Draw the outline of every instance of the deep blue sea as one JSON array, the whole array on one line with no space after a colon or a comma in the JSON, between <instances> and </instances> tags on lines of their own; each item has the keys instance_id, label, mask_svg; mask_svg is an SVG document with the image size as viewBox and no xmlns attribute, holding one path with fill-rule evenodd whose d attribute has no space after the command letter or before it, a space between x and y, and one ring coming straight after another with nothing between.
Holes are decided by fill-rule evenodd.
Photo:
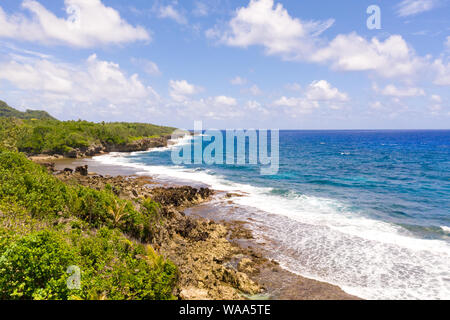
<instances>
[{"instance_id":1,"label":"deep blue sea","mask_svg":"<svg viewBox=\"0 0 450 320\"><path fill-rule=\"evenodd\" d=\"M338 285L349 293L371 299L450 299L450 131L280 131L280 168L277 175L261 176L259 165L173 165L171 158L172 147L133 154L113 154L95 158L95 160L134 168L136 173L156 175L161 179L207 184L217 190L241 193L244 197L235 197L232 204L220 199L211 205L222 215L232 212L236 219L251 221L256 237L270 248L274 257L286 268L299 274ZM202 137L196 137L194 143L201 143Z\"/></svg>"}]
</instances>

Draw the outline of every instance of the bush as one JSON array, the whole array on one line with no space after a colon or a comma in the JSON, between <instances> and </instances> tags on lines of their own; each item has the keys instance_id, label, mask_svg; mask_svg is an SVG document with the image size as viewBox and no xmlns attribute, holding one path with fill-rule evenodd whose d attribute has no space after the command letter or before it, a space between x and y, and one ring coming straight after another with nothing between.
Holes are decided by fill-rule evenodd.
<instances>
[{"instance_id":1,"label":"bush","mask_svg":"<svg viewBox=\"0 0 450 320\"><path fill-rule=\"evenodd\" d=\"M30 211L33 215L38 216L50 215L55 216L59 212L66 211L67 204L69 199L68 187L52 176L47 173L45 169L40 166L29 161L24 155L7 151L0 151L0 198L8 198L11 202L16 202Z\"/></svg>"},{"instance_id":2,"label":"bush","mask_svg":"<svg viewBox=\"0 0 450 320\"><path fill-rule=\"evenodd\" d=\"M112 299L116 300L133 299L155 299L160 300L173 299L172 292L177 279L177 269L174 264L160 256L149 246L137 244L125 238L118 231L102 228L95 234L74 232L68 233L47 230L33 233L7 245L0 257L0 299L44 299L48 300L75 299ZM74 265L81 269L80 289L70 290L67 286L67 268Z\"/></svg>"},{"instance_id":3,"label":"bush","mask_svg":"<svg viewBox=\"0 0 450 320\"><path fill-rule=\"evenodd\" d=\"M150 246L146 247L128 240L115 231L103 227L95 237L84 238L79 241L83 279L82 284L82 298L97 299L101 297L115 300L132 299L155 299L160 300L173 299L172 292L177 279L177 269L174 264L157 255Z\"/></svg>"},{"instance_id":4,"label":"bush","mask_svg":"<svg viewBox=\"0 0 450 320\"><path fill-rule=\"evenodd\" d=\"M20 131L11 139L10 145L13 141L19 151L32 154L47 153L63 153L75 148L79 148L83 149L95 144L112 145L122 145L142 138L153 137L158 137L162 135L168 135L172 133L175 128L156 126L156 125L136 123L103 123L99 124L85 121L67 121L63 122L55 120L20 120L22 121L15 121L14 129ZM0 136L7 136L7 132L11 132L11 119L0 119L6 124L0 126Z\"/></svg>"},{"instance_id":5,"label":"bush","mask_svg":"<svg viewBox=\"0 0 450 320\"><path fill-rule=\"evenodd\" d=\"M0 299L173 299L172 292L177 279L177 270L174 265L157 254L151 247L140 244L127 238L132 237L148 243L152 241L156 227L162 220L159 204L149 199L142 201L141 210L137 210L131 202L119 199L110 188L100 191L80 186L68 186L49 174L40 166L31 162L19 153L3 150L0 154ZM77 265L81 270L81 290L68 290L66 283L68 276L66 269L71 265Z\"/></svg>"},{"instance_id":6,"label":"bush","mask_svg":"<svg viewBox=\"0 0 450 320\"><path fill-rule=\"evenodd\" d=\"M21 124L22 124L19 120L0 118L0 150L3 149L14 151L17 151L18 138L21 134L23 130Z\"/></svg>"},{"instance_id":7,"label":"bush","mask_svg":"<svg viewBox=\"0 0 450 320\"><path fill-rule=\"evenodd\" d=\"M16 242L10 244L6 249L0 258L0 298L5 299L67 299L69 294L69 290L66 283L68 276L66 269L75 262L75 255L71 249L56 233L48 231L43 231L25 237Z\"/></svg>"}]
</instances>

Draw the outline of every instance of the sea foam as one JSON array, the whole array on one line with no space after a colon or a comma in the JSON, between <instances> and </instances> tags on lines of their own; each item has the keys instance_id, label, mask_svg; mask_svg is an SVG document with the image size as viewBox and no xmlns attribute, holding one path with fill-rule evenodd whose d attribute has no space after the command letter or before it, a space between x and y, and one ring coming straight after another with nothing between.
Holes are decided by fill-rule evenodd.
<instances>
[{"instance_id":1,"label":"sea foam","mask_svg":"<svg viewBox=\"0 0 450 320\"><path fill-rule=\"evenodd\" d=\"M367 217L363 213L350 210L348 205L338 200L302 195L292 192L282 195L274 194L272 188L265 188L230 181L213 171L172 166L154 166L138 162L124 154L114 153L93 158L102 163L133 168L137 174L154 176L163 180L175 180L180 182L205 184L216 190L240 193L246 196L233 198L234 206L240 207L243 218L250 217L255 221L255 235L261 239L270 240L273 255L286 269L304 276L338 285L347 292L366 299L450 299L450 246L446 241L421 239L415 237L402 227ZM153 152L168 151L181 144L190 142L191 137L185 137L175 144L164 149L148 151ZM448 227L441 227L448 233Z\"/></svg>"}]
</instances>

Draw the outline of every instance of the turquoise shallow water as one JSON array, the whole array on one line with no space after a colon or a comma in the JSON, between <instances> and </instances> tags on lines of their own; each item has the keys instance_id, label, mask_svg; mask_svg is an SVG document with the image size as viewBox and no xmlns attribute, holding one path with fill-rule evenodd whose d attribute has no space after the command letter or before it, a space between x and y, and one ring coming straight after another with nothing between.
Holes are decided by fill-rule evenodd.
<instances>
[{"instance_id":1,"label":"turquoise shallow water","mask_svg":"<svg viewBox=\"0 0 450 320\"><path fill-rule=\"evenodd\" d=\"M202 182L220 190L245 192L247 196L235 200L235 205L240 206L244 216L251 217L267 227L261 237L268 237L279 244L277 259L292 271L337 284L350 292L366 298L450 298L450 131L280 131L280 171L274 176L261 176L258 165L192 165L174 166L171 160L171 149L132 154L100 157L99 161L134 167L137 172L188 181ZM194 144L202 143L198 136Z\"/></svg>"}]
</instances>

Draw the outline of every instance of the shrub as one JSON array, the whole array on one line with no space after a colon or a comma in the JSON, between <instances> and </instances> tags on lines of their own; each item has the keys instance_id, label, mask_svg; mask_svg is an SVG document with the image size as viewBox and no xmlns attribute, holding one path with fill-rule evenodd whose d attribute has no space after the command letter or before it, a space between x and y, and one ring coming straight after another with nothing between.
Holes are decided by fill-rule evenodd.
<instances>
[{"instance_id":1,"label":"shrub","mask_svg":"<svg viewBox=\"0 0 450 320\"><path fill-rule=\"evenodd\" d=\"M137 244L120 235L118 231L102 228L95 237L84 238L79 241L82 270L83 274L82 289L82 298L92 298L96 299L100 297L117 300L128 299L173 299L172 292L177 279L177 269L174 264L155 253L152 248Z\"/></svg>"},{"instance_id":2,"label":"shrub","mask_svg":"<svg viewBox=\"0 0 450 320\"><path fill-rule=\"evenodd\" d=\"M100 228L96 234L73 232L67 234L63 232L45 230L28 235L16 241L9 241L0 257L0 299L7 299L112 299L116 300L131 299L173 299L172 292L177 279L177 269L174 264L166 260L155 252L151 246L140 245L127 239L117 231L106 228ZM77 290L70 290L67 286L67 280L69 276L66 272L70 265L77 265L81 271L81 288ZM1 244L4 237L0 237Z\"/></svg>"},{"instance_id":3,"label":"shrub","mask_svg":"<svg viewBox=\"0 0 450 320\"><path fill-rule=\"evenodd\" d=\"M157 254L150 246L145 246L127 238L133 237L146 242L152 241L156 226L161 222L160 206L150 199L143 200L140 211L136 209L131 202L119 199L110 188L100 191L77 185L71 186L66 185L51 175L42 167L29 161L25 156L14 152L3 150L0 154L0 299L170 299L177 279L177 269L173 264ZM65 272L70 265L77 265L81 270L81 290L67 290L66 281L69 275Z\"/></svg>"},{"instance_id":4,"label":"shrub","mask_svg":"<svg viewBox=\"0 0 450 320\"><path fill-rule=\"evenodd\" d=\"M55 120L22 120L16 122L15 130L20 131L11 138L9 144L13 143L19 151L33 154L46 153L60 153L75 148L85 148L93 144L116 145L122 145L142 138L151 137L158 137L162 135L168 135L172 133L175 128L163 127L149 124L133 123L104 123L100 124L83 121L67 121L63 122ZM6 125L0 125L0 136L7 136L11 129L9 123L11 123L11 119L0 119Z\"/></svg>"},{"instance_id":5,"label":"shrub","mask_svg":"<svg viewBox=\"0 0 450 320\"><path fill-rule=\"evenodd\" d=\"M55 216L58 212L62 212L66 210L66 205L69 199L68 187L46 172L46 170L40 166L29 161L24 155L7 151L0 151L0 198L8 198L23 206L36 216L50 215Z\"/></svg>"},{"instance_id":6,"label":"shrub","mask_svg":"<svg viewBox=\"0 0 450 320\"><path fill-rule=\"evenodd\" d=\"M56 233L48 231L42 231L25 237L16 242L10 243L0 258L0 298L5 299L67 299L69 292L66 282L68 275L65 270L76 261L75 256L73 252L70 248Z\"/></svg>"}]
</instances>

